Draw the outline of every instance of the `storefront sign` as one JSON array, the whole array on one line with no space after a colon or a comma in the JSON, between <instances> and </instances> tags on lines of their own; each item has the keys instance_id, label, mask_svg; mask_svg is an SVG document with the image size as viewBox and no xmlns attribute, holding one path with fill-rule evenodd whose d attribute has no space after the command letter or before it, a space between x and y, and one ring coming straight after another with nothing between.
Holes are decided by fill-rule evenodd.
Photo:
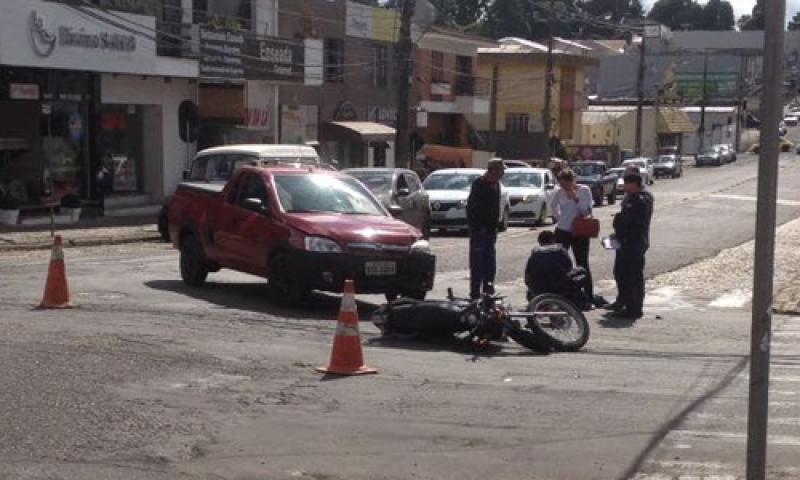
<instances>
[{"instance_id":1,"label":"storefront sign","mask_svg":"<svg viewBox=\"0 0 800 480\"><path fill-rule=\"evenodd\" d=\"M81 6L38 0L1 0L0 5L0 18L8 19L0 30L0 62L9 65L100 72L142 74L170 73L157 69L156 45L153 36L156 26L155 17L121 12L113 12Z\"/></svg>"},{"instance_id":2,"label":"storefront sign","mask_svg":"<svg viewBox=\"0 0 800 480\"><path fill-rule=\"evenodd\" d=\"M450 96L452 93L452 87L450 83L431 83L431 95Z\"/></svg>"},{"instance_id":3,"label":"storefront sign","mask_svg":"<svg viewBox=\"0 0 800 480\"><path fill-rule=\"evenodd\" d=\"M346 35L349 36L387 42L394 42L398 41L400 21L398 12L396 10L365 5L357 3L349 0L346 5Z\"/></svg>"},{"instance_id":4,"label":"storefront sign","mask_svg":"<svg viewBox=\"0 0 800 480\"><path fill-rule=\"evenodd\" d=\"M298 42L268 37L247 36L245 45L244 55L245 78L252 80L273 80L297 82L304 82L304 45Z\"/></svg>"},{"instance_id":5,"label":"storefront sign","mask_svg":"<svg viewBox=\"0 0 800 480\"><path fill-rule=\"evenodd\" d=\"M23 84L13 83L9 85L9 98L13 100L38 100L40 97L40 90L38 84Z\"/></svg>"},{"instance_id":6,"label":"storefront sign","mask_svg":"<svg viewBox=\"0 0 800 480\"><path fill-rule=\"evenodd\" d=\"M242 56L245 39L243 33L230 30L218 30L207 27L200 27L200 61L199 65L201 77L209 79L242 80L246 77Z\"/></svg>"},{"instance_id":7,"label":"storefront sign","mask_svg":"<svg viewBox=\"0 0 800 480\"><path fill-rule=\"evenodd\" d=\"M384 124L390 126L395 126L397 121L397 109L393 107L375 106L368 106L368 120L374 122Z\"/></svg>"}]
</instances>

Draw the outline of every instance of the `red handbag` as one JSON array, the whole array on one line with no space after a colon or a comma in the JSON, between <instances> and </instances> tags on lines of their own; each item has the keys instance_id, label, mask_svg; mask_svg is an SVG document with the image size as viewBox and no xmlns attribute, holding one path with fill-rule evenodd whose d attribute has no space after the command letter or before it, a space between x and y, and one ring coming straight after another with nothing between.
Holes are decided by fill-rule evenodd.
<instances>
[{"instance_id":1,"label":"red handbag","mask_svg":"<svg viewBox=\"0 0 800 480\"><path fill-rule=\"evenodd\" d=\"M600 224L599 220L590 216L585 217L580 217L576 218L572 226L572 236L576 238L598 238L600 231Z\"/></svg>"}]
</instances>

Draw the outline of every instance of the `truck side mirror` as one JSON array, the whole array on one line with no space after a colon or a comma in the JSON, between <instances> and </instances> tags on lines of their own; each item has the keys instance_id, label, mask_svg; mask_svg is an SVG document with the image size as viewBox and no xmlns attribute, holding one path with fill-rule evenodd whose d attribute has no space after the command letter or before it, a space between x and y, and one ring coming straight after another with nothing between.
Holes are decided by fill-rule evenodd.
<instances>
[{"instance_id":1,"label":"truck side mirror","mask_svg":"<svg viewBox=\"0 0 800 480\"><path fill-rule=\"evenodd\" d=\"M555 188L555 184L549 183L551 184L546 184L545 188L547 189L545 190L554 190Z\"/></svg>"},{"instance_id":2,"label":"truck side mirror","mask_svg":"<svg viewBox=\"0 0 800 480\"><path fill-rule=\"evenodd\" d=\"M243 201L242 206L244 209L249 211L263 215L267 215L268 211L264 204L262 200L257 198L248 198Z\"/></svg>"},{"instance_id":3,"label":"truck side mirror","mask_svg":"<svg viewBox=\"0 0 800 480\"><path fill-rule=\"evenodd\" d=\"M406 197L410 195L410 190L407 188L399 188L397 192L397 197Z\"/></svg>"}]
</instances>

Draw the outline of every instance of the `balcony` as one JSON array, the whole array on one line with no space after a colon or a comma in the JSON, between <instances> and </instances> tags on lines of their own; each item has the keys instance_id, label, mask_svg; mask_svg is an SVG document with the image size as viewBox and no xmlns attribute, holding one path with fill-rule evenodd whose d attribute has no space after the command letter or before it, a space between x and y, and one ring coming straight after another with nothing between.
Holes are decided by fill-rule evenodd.
<instances>
[{"instance_id":1,"label":"balcony","mask_svg":"<svg viewBox=\"0 0 800 480\"><path fill-rule=\"evenodd\" d=\"M430 100L422 101L420 107L431 113L462 114L489 114L490 80L477 77L461 75L456 77L454 83L438 78L430 83Z\"/></svg>"}]
</instances>

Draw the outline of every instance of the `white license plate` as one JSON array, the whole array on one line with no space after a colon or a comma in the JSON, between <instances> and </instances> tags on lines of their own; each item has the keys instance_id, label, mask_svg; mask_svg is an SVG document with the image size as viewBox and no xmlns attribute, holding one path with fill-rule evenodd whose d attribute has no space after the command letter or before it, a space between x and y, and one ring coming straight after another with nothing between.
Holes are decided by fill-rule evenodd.
<instances>
[{"instance_id":1,"label":"white license plate","mask_svg":"<svg viewBox=\"0 0 800 480\"><path fill-rule=\"evenodd\" d=\"M375 261L371 262L365 262L365 276L391 276L396 275L397 271L397 266L396 262L390 261Z\"/></svg>"}]
</instances>

